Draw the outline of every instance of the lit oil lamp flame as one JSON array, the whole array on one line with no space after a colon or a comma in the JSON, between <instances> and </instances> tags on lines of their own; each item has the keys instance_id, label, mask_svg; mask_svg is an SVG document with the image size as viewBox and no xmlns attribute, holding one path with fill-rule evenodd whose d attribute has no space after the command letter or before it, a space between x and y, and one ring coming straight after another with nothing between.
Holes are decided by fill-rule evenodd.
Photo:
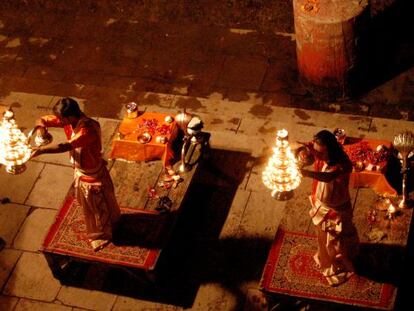
<instances>
[{"instance_id":1,"label":"lit oil lamp flame","mask_svg":"<svg viewBox=\"0 0 414 311\"><path fill-rule=\"evenodd\" d=\"M284 201L291 196L293 190L299 186L301 179L297 166L296 160L288 141L288 134L287 130L283 129L277 132L276 145L273 149L273 154L269 160L268 164L262 175L262 181L266 187L272 190L272 196Z\"/></svg>"},{"instance_id":2,"label":"lit oil lamp flame","mask_svg":"<svg viewBox=\"0 0 414 311\"><path fill-rule=\"evenodd\" d=\"M18 174L22 172L26 169L25 163L30 159L31 153L31 147L27 142L27 138L23 132L18 127L14 119L14 114L12 110L8 109L3 114L3 118L0 124L0 163L6 167L6 172L12 174Z\"/></svg>"}]
</instances>

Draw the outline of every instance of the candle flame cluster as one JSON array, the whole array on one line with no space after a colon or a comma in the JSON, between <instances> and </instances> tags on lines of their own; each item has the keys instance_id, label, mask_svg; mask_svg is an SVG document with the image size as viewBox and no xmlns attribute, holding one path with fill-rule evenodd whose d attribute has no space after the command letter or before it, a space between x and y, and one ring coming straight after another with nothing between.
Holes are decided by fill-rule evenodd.
<instances>
[{"instance_id":1,"label":"candle flame cluster","mask_svg":"<svg viewBox=\"0 0 414 311\"><path fill-rule=\"evenodd\" d=\"M274 191L281 192L291 191L297 188L301 182L301 178L294 155L290 147L288 140L288 134L287 130L283 129L277 132L276 143L275 147L273 149L273 154L269 160L268 164L262 175L262 180L266 187Z\"/></svg>"},{"instance_id":2,"label":"candle flame cluster","mask_svg":"<svg viewBox=\"0 0 414 311\"><path fill-rule=\"evenodd\" d=\"M31 149L27 142L27 138L23 132L19 129L14 119L14 113L10 110L6 110L3 115L3 119L0 123L0 163L6 166L6 171L10 173L14 173L14 167L24 165L29 159L31 155Z\"/></svg>"}]
</instances>

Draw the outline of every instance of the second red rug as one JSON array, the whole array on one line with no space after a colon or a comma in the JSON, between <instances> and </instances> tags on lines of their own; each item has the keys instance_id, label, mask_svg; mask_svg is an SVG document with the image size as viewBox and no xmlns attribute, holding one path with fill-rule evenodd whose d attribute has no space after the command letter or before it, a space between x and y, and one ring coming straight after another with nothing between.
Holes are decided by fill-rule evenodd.
<instances>
[{"instance_id":1,"label":"second red rug","mask_svg":"<svg viewBox=\"0 0 414 311\"><path fill-rule=\"evenodd\" d=\"M317 244L316 237L302 233L286 232L279 230L271 248L261 281L261 286L266 292L284 294L288 295L319 300L330 301L342 304L348 304L372 308L387 309L392 309L395 298L395 287L389 284L380 283L355 275L347 282L337 287L333 287L329 286L326 280L317 268L312 258L317 248Z\"/></svg>"}]
</instances>

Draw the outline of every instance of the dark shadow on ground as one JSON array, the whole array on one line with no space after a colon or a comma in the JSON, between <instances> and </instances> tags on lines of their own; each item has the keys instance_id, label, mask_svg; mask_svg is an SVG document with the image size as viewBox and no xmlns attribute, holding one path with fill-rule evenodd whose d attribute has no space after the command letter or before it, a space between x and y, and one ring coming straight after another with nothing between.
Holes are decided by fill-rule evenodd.
<instances>
[{"instance_id":1,"label":"dark shadow on ground","mask_svg":"<svg viewBox=\"0 0 414 311\"><path fill-rule=\"evenodd\" d=\"M163 251L155 273L148 275L137 271L121 269L114 267L105 267L98 277L89 271L96 268L89 264L83 263L71 264L70 271L63 283L74 286L91 288L140 299L177 305L188 308L192 306L200 285L206 283L218 283L227 289L230 295L234 295L237 302L237 309L242 308L245 298L245 294L241 288L244 282L259 280L264 266L271 240L256 238L229 238L219 239L220 233L225 222L238 187L250 169L247 163L252 159L249 153L223 150L211 149L206 158L200 163L182 210L170 239ZM99 278L100 282L92 281Z\"/></svg>"},{"instance_id":2,"label":"dark shadow on ground","mask_svg":"<svg viewBox=\"0 0 414 311\"><path fill-rule=\"evenodd\" d=\"M218 283L225 288L237 301L236 310L240 310L244 304L245 294L241 288L244 282L259 280L267 257L270 240L258 239L228 239L220 240L198 239L194 236L192 238L189 231L178 244L171 244L167 254L163 254L163 262L156 274L156 283L152 284L138 279L134 276L124 271L114 269L108 272L103 290L122 295L152 301L177 305L186 308L192 307L200 285L207 283Z\"/></svg>"},{"instance_id":3,"label":"dark shadow on ground","mask_svg":"<svg viewBox=\"0 0 414 311\"><path fill-rule=\"evenodd\" d=\"M118 271L109 273L107 281L108 290L120 292L124 295L187 307L191 307L200 285L209 282L219 283L235 296L240 308L243 304L245 296L240 289L241 284L246 281L259 279L267 256L268 247L271 241L256 239L218 239L230 208L237 188L246 173L246 165L250 158L250 154L213 149L206 160L201 163L182 213L179 218L172 239L163 253L156 274L156 283L154 287L141 282L134 281L132 277Z\"/></svg>"},{"instance_id":4,"label":"dark shadow on ground","mask_svg":"<svg viewBox=\"0 0 414 311\"><path fill-rule=\"evenodd\" d=\"M412 291L412 287L414 275L414 268L413 264L414 260L414 223L412 220L410 228L407 246L405 250L405 255L404 266L401 268L402 272L401 285L398 292L396 301L396 305L394 310L398 311L402 311L407 310L407 306L412 305L412 299L413 295Z\"/></svg>"},{"instance_id":5,"label":"dark shadow on ground","mask_svg":"<svg viewBox=\"0 0 414 311\"><path fill-rule=\"evenodd\" d=\"M389 283L399 287L402 277L406 250L400 246L381 244L371 244L361 243L360 246L359 254L355 261L355 268L358 275L365 277L376 282L385 283Z\"/></svg>"},{"instance_id":6,"label":"dark shadow on ground","mask_svg":"<svg viewBox=\"0 0 414 311\"><path fill-rule=\"evenodd\" d=\"M130 213L121 215L117 229L113 232L113 244L117 246L128 245L132 246L137 245L149 248L162 248L166 241L170 232L174 215L166 213L160 214L154 214Z\"/></svg>"},{"instance_id":7,"label":"dark shadow on ground","mask_svg":"<svg viewBox=\"0 0 414 311\"><path fill-rule=\"evenodd\" d=\"M392 187L400 194L402 193L402 175L401 171L402 165L400 159L394 154L389 160L387 167L387 170L385 174L386 178ZM414 157L411 157L408 162L408 168L409 168L407 177L407 181L406 185L407 187L407 191L410 192L414 190Z\"/></svg>"}]
</instances>

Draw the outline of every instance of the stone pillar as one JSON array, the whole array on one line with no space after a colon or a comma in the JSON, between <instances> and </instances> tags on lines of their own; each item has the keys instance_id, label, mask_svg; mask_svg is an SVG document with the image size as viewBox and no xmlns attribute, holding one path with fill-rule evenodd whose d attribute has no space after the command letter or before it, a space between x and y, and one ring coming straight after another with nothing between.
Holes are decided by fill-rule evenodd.
<instances>
[{"instance_id":1,"label":"stone pillar","mask_svg":"<svg viewBox=\"0 0 414 311\"><path fill-rule=\"evenodd\" d=\"M357 94L363 78L364 43L364 34L367 30L370 14L368 0L293 0L295 30L296 34L296 46L298 67L301 79L307 88L317 97L328 99L342 99Z\"/></svg>"}]
</instances>

